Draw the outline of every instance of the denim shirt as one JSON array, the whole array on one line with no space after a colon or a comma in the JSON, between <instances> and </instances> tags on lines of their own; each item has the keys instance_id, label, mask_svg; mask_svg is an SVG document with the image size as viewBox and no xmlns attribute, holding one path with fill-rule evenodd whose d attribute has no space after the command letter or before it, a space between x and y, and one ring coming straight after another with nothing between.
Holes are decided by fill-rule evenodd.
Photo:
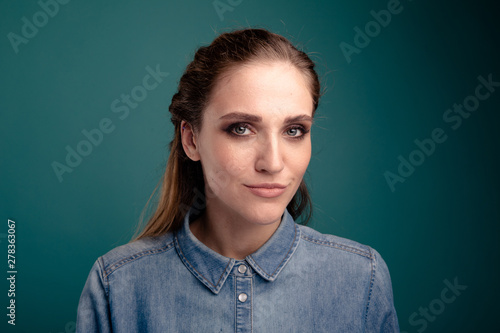
<instances>
[{"instance_id":1,"label":"denim shirt","mask_svg":"<svg viewBox=\"0 0 500 333\"><path fill-rule=\"evenodd\" d=\"M397 317L393 303L392 287L387 267L380 255L372 248L335 236L322 234L308 227L297 224L286 210L280 225L273 235L259 250L242 260L224 257L205 246L190 231L189 224L195 214L187 213L181 230L156 237L145 238L116 248L96 260L85 285L78 305L77 332L83 333L94 332L357 332L399 332Z\"/></svg>"}]
</instances>

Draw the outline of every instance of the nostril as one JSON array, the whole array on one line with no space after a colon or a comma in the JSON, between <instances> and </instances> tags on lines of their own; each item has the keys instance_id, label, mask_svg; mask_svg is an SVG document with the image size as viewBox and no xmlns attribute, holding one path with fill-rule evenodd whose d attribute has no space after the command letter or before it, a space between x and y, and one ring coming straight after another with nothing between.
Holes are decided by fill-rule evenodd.
<instances>
[{"instance_id":1,"label":"nostril","mask_svg":"<svg viewBox=\"0 0 500 333\"><path fill-rule=\"evenodd\" d=\"M267 153L263 154L257 159L256 164L256 169L261 172L265 172L274 173L281 171L284 167L284 163L281 154L275 153L271 151L267 151Z\"/></svg>"}]
</instances>

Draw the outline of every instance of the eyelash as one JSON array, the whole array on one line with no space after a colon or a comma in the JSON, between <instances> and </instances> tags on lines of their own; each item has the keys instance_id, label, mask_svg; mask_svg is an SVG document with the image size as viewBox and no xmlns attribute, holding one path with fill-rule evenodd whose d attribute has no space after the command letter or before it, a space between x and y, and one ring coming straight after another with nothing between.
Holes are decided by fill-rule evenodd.
<instances>
[{"instance_id":1,"label":"eyelash","mask_svg":"<svg viewBox=\"0 0 500 333\"><path fill-rule=\"evenodd\" d=\"M234 130L239 127L247 129L251 128L249 127L251 126L247 123L236 123L229 125L225 130L229 135L236 137L243 137L248 135L243 135L235 133ZM310 130L305 127L301 125L293 125L289 127L288 127L285 132L286 132L293 129L299 129L302 134L298 136L289 136L289 138L296 140L302 140L306 134L310 132Z\"/></svg>"}]
</instances>

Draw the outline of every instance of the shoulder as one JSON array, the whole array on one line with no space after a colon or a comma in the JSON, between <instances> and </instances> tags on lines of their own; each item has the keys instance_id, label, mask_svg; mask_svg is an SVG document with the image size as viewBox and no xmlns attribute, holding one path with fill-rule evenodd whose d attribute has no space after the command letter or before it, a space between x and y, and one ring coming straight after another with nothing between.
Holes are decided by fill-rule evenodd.
<instances>
[{"instance_id":1,"label":"shoulder","mask_svg":"<svg viewBox=\"0 0 500 333\"><path fill-rule=\"evenodd\" d=\"M317 231L307 226L299 225L300 233L300 238L305 241L309 242L318 246L318 247L331 248L339 251L353 254L361 256L368 258L372 258L374 250L370 247L357 242L352 240L329 234L324 234Z\"/></svg>"},{"instance_id":2,"label":"shoulder","mask_svg":"<svg viewBox=\"0 0 500 333\"><path fill-rule=\"evenodd\" d=\"M314 262L323 270L328 270L335 273L338 276L344 276L345 279L355 283L359 278L363 281L369 281L369 293L377 289L382 294L392 299L392 290L389 270L382 256L373 248L355 241L333 235L323 234L311 228L305 226L299 225L300 233L300 240L303 244L304 250L301 255L304 258L314 258Z\"/></svg>"},{"instance_id":3,"label":"shoulder","mask_svg":"<svg viewBox=\"0 0 500 333\"><path fill-rule=\"evenodd\" d=\"M99 257L97 261L101 267L104 276L108 276L116 270L122 267L130 264L139 262L143 259L169 252L174 248L174 237L172 233L168 233L163 235L155 237L147 237L116 247L100 257Z\"/></svg>"},{"instance_id":4,"label":"shoulder","mask_svg":"<svg viewBox=\"0 0 500 333\"><path fill-rule=\"evenodd\" d=\"M315 263L315 274L328 281L333 281L332 290L340 290L337 294L343 295L343 291L348 290L350 295L357 295L357 299L362 302L364 327L366 331L373 332L377 331L384 332L399 332L397 317L394 305L391 279L387 265L379 253L369 246L341 237L321 233L305 226L299 226L300 232L300 240L304 246L302 256L310 263ZM335 275L335 279L330 278Z\"/></svg>"},{"instance_id":5,"label":"shoulder","mask_svg":"<svg viewBox=\"0 0 500 333\"><path fill-rule=\"evenodd\" d=\"M375 249L371 247L352 240L329 234L323 234L307 226L299 225L301 242L302 240L309 249L315 253L325 254L329 258L345 258L351 263L358 263L367 265L371 270L378 266L383 270L387 270L386 264L379 253Z\"/></svg>"}]
</instances>

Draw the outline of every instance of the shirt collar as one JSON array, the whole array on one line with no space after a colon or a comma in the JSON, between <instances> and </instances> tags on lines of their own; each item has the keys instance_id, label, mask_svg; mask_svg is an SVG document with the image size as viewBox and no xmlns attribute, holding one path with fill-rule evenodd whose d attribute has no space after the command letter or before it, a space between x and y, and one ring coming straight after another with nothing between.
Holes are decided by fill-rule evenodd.
<instances>
[{"instance_id":1,"label":"shirt collar","mask_svg":"<svg viewBox=\"0 0 500 333\"><path fill-rule=\"evenodd\" d=\"M185 216L182 228L175 234L175 246L181 260L196 278L214 293L218 294L235 264L236 260L221 255L212 250L199 241L190 231L189 223L196 217L192 208ZM264 279L271 282L275 280L283 268L290 259L297 248L300 236L300 230L286 209L279 227L268 241L254 253L246 257L245 261Z\"/></svg>"}]
</instances>

